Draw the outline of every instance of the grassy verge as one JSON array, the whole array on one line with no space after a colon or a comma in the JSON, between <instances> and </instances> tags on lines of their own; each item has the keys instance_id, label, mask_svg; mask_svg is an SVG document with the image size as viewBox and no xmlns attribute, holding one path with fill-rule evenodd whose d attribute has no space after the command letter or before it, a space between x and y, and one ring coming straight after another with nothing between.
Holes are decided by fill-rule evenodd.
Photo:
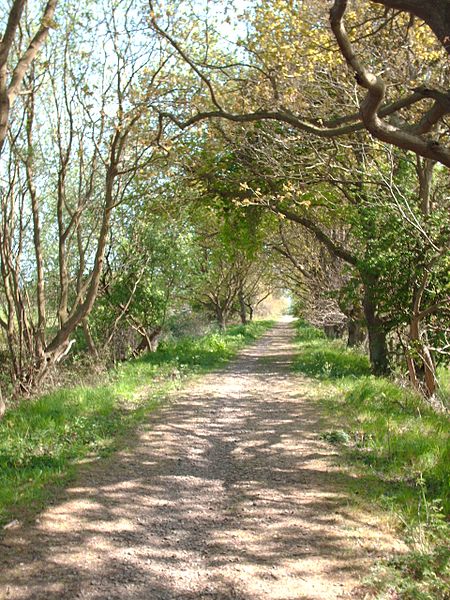
<instances>
[{"instance_id":1,"label":"grassy verge","mask_svg":"<svg viewBox=\"0 0 450 600\"><path fill-rule=\"evenodd\" d=\"M205 372L218 367L232 358L238 350L258 338L273 324L269 321L260 321L244 326L232 326L223 333L212 333L200 338L185 338L161 344L157 352L147 355L140 359L124 363L108 375L103 384L92 387L86 384L68 389L61 389L32 401L24 402L17 408L6 413L0 424L0 526L13 519L32 515L48 501L52 494L52 485L63 485L72 477L77 464L81 459L109 454L118 446L120 438L161 402L170 390L187 376Z\"/></svg>"},{"instance_id":2,"label":"grassy verge","mask_svg":"<svg viewBox=\"0 0 450 600\"><path fill-rule=\"evenodd\" d=\"M324 434L325 438L341 447L341 454L351 469L358 474L354 490L361 502L373 503L396 518L402 529L410 552L391 558L378 567L367 584L367 597L382 599L423 600L448 600L450 596L449 548L450 530L448 518L450 510L450 422L446 415L436 413L418 396L388 380L371 376L367 359L360 353L346 349L341 341L328 341L321 332L298 322L298 354L294 369L317 379L317 393L323 403L328 422L333 428Z\"/></svg>"}]
</instances>

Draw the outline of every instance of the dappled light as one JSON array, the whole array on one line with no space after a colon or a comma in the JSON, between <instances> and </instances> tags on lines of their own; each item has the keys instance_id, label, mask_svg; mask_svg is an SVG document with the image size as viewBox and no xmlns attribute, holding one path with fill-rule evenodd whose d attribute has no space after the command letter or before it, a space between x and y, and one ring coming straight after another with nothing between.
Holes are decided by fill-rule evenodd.
<instances>
[{"instance_id":1,"label":"dappled light","mask_svg":"<svg viewBox=\"0 0 450 600\"><path fill-rule=\"evenodd\" d=\"M449 600L450 253L450 0L289 0L0 0L0 583L0 600L78 599L283 600Z\"/></svg>"},{"instance_id":2,"label":"dappled light","mask_svg":"<svg viewBox=\"0 0 450 600\"><path fill-rule=\"evenodd\" d=\"M82 469L76 481L56 504L42 514L31 529L16 529L3 539L0 582L16 599L61 598L204 598L252 600L261 598L286 600L336 598L354 585L368 558L374 559L390 539L382 536L376 524L349 508L345 487L348 476L337 469L333 447L319 440L319 417L316 406L303 395L301 378L288 375L293 353L291 325L282 324L224 369L192 384L168 405L157 412L130 442L130 447L103 463Z\"/></svg>"}]
</instances>

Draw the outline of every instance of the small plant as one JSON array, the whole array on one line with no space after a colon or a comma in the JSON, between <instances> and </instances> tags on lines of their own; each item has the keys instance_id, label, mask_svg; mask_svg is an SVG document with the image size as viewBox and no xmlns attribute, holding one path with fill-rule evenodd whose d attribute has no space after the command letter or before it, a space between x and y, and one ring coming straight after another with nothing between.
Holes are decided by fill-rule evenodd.
<instances>
[{"instance_id":1,"label":"small plant","mask_svg":"<svg viewBox=\"0 0 450 600\"><path fill-rule=\"evenodd\" d=\"M348 444L350 441L350 437L348 433L343 430L332 430L334 431L325 432L319 436L323 439L333 444Z\"/></svg>"},{"instance_id":2,"label":"small plant","mask_svg":"<svg viewBox=\"0 0 450 600\"><path fill-rule=\"evenodd\" d=\"M326 361L325 362L322 367L322 371L324 376L328 378L329 377L330 377L332 370L332 364Z\"/></svg>"}]
</instances>

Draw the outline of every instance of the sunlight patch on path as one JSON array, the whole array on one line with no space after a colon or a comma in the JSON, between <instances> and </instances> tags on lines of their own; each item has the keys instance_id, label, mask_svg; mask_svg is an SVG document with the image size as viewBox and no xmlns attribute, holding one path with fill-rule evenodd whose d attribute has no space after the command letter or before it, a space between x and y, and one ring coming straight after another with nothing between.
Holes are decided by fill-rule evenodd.
<instances>
[{"instance_id":1,"label":"sunlight patch on path","mask_svg":"<svg viewBox=\"0 0 450 600\"><path fill-rule=\"evenodd\" d=\"M177 393L168 404L153 415L127 450L83 469L74 485L67 490L63 499L43 513L34 526L9 532L0 544L0 598L19 600L83 599L152 600L329 600L348 597L369 563L388 545L393 543L366 515L358 516L349 510L345 489L348 477L334 466L335 450L319 439L319 417L317 406L306 396L304 379L289 372L295 351L292 326L285 320L221 371L206 376Z\"/></svg>"}]
</instances>

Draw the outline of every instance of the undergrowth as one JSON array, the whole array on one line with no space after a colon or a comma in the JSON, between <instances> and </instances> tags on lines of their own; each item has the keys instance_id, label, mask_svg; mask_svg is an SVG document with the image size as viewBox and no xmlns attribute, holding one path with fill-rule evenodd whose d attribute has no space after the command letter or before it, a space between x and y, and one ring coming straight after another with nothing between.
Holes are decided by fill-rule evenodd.
<instances>
[{"instance_id":1,"label":"undergrowth","mask_svg":"<svg viewBox=\"0 0 450 600\"><path fill-rule=\"evenodd\" d=\"M169 391L188 375L205 372L218 367L233 357L238 350L259 337L273 324L269 321L259 321L243 326L231 326L223 333L212 333L199 338L183 338L160 344L158 351L120 365L106 376L102 384L91 386L86 382L76 387L60 389L31 401L24 401L16 408L9 410L0 423L0 526L15 518L31 515L45 504L53 493L51 484L65 484L73 475L76 463L87 457L93 458L109 454L118 446L121 435L126 433L160 403Z\"/></svg>"},{"instance_id":2,"label":"undergrowth","mask_svg":"<svg viewBox=\"0 0 450 600\"><path fill-rule=\"evenodd\" d=\"M366 502L375 503L395 516L401 525L409 551L381 563L367 584L367 594L376 599L429 600L450 600L449 550L450 528L449 524L450 502L450 423L447 415L437 412L415 393L398 385L389 379L371 376L367 358L357 351L347 349L341 341L329 341L321 331L297 322L298 355L295 362L295 369L319 380L318 390L329 420L335 428L322 436L330 442L341 446L342 454L357 473L354 492Z\"/></svg>"}]
</instances>

